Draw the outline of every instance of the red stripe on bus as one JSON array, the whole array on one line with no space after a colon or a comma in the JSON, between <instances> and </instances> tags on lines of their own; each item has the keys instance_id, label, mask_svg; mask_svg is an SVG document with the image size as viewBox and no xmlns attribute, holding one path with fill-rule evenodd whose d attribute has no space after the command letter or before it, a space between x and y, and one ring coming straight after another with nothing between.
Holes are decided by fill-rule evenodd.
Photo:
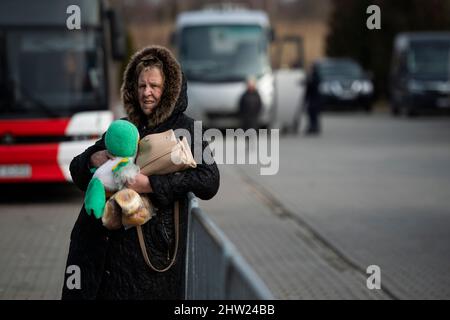
<instances>
[{"instance_id":1,"label":"red stripe on bus","mask_svg":"<svg viewBox=\"0 0 450 320\"><path fill-rule=\"evenodd\" d=\"M18 136L53 136L64 135L66 129L69 123L70 119L68 118L62 118L60 119L32 119L10 120L0 120L0 136L7 134Z\"/></svg>"},{"instance_id":2,"label":"red stripe on bus","mask_svg":"<svg viewBox=\"0 0 450 320\"><path fill-rule=\"evenodd\" d=\"M27 164L31 166L31 175L28 177L0 177L0 182L18 182L22 181L26 182L39 181L43 182L48 181L66 181L66 180L58 164L58 144L41 144L39 145L27 145L5 146L0 145L0 166L17 165L22 165Z\"/></svg>"}]
</instances>

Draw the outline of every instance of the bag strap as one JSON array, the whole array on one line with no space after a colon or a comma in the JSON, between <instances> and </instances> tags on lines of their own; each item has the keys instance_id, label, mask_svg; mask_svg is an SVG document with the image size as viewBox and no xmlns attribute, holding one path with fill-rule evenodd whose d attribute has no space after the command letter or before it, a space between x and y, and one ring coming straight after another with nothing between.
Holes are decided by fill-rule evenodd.
<instances>
[{"instance_id":1,"label":"bag strap","mask_svg":"<svg viewBox=\"0 0 450 320\"><path fill-rule=\"evenodd\" d=\"M145 244L143 232L141 226L136 226L140 247L145 261L148 266L153 270L160 273L164 272L168 270L172 267L175 262L177 254L179 242L179 201L176 201L174 207L174 213L175 235L175 247L174 251L173 256L169 265L163 269L159 269L153 266L153 265L150 261Z\"/></svg>"}]
</instances>

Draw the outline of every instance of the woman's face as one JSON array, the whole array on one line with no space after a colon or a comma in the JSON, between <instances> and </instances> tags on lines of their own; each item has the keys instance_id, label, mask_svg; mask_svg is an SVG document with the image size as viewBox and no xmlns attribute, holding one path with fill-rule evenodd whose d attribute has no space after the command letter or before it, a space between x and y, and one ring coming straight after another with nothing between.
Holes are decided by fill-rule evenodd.
<instances>
[{"instance_id":1,"label":"woman's face","mask_svg":"<svg viewBox=\"0 0 450 320\"><path fill-rule=\"evenodd\" d=\"M164 82L163 78L159 69L155 67L144 69L140 74L138 80L138 95L140 107L143 112L147 116L151 114L158 105L161 99L164 87Z\"/></svg>"}]
</instances>

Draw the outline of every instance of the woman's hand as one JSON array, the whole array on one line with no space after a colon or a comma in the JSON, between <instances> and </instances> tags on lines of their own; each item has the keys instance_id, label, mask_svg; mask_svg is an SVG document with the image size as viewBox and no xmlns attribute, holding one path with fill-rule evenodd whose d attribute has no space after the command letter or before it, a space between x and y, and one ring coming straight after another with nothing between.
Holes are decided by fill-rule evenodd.
<instances>
[{"instance_id":1,"label":"woman's hand","mask_svg":"<svg viewBox=\"0 0 450 320\"><path fill-rule=\"evenodd\" d=\"M139 193L150 193L153 191L151 187L150 182L148 177L140 173L135 177L134 181L130 182L127 183L127 187Z\"/></svg>"},{"instance_id":2,"label":"woman's hand","mask_svg":"<svg viewBox=\"0 0 450 320\"><path fill-rule=\"evenodd\" d=\"M90 158L90 165L97 168L109 160L113 158L111 154L106 150L101 150L103 151L98 151L92 154Z\"/></svg>"}]
</instances>

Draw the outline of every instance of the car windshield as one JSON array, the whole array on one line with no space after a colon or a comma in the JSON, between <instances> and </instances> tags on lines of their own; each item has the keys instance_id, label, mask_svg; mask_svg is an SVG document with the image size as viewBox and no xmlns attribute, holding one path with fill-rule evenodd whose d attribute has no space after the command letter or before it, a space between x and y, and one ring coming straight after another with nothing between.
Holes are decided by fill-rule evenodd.
<instances>
[{"instance_id":1,"label":"car windshield","mask_svg":"<svg viewBox=\"0 0 450 320\"><path fill-rule=\"evenodd\" d=\"M187 77L190 80L205 81L240 81L245 79L249 76L260 76L270 69L268 58L267 39L265 31L259 26L248 25L240 26L227 25L225 26L210 26L188 27L183 29L181 38L180 49L180 60Z\"/></svg>"},{"instance_id":2,"label":"car windshield","mask_svg":"<svg viewBox=\"0 0 450 320\"><path fill-rule=\"evenodd\" d=\"M2 74L4 97L9 97L8 103L2 102L0 114L3 117L13 114L31 115L29 114L69 115L77 111L95 109L105 105L104 74L102 55L100 50L98 35L94 30L81 32L37 31L23 30L7 32L3 36L6 55L5 53Z\"/></svg>"},{"instance_id":3,"label":"car windshield","mask_svg":"<svg viewBox=\"0 0 450 320\"><path fill-rule=\"evenodd\" d=\"M319 65L318 70L320 77L324 79L337 78L361 78L363 74L361 67L357 64L352 62L348 62L327 62Z\"/></svg>"},{"instance_id":4,"label":"car windshield","mask_svg":"<svg viewBox=\"0 0 450 320\"><path fill-rule=\"evenodd\" d=\"M412 75L423 76L430 76L443 77L447 78L450 71L450 41L443 41L437 42L420 42L412 43L407 59L408 69Z\"/></svg>"}]
</instances>

